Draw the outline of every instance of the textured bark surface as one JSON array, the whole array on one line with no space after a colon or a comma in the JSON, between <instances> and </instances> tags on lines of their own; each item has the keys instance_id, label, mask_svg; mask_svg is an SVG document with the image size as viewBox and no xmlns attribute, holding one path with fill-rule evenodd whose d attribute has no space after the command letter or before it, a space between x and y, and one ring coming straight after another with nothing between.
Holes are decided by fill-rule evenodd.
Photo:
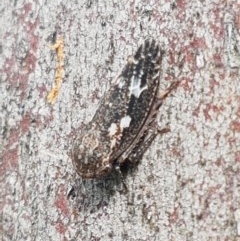
<instances>
[{"instance_id":1,"label":"textured bark surface","mask_svg":"<svg viewBox=\"0 0 240 241\"><path fill-rule=\"evenodd\" d=\"M215 0L173 1L162 0L130 1L87 0L83 1L43 1L17 0L0 2L0 71L0 123L1 127L0 156L0 191L0 235L2 240L105 240L240 240L240 42L240 1ZM70 151L73 140L77 134L91 118L108 83L116 76L123 66L128 55L132 54L143 40L150 37L157 39L165 51L161 86L163 90L172 80L181 80L180 87L168 98L159 112L159 123L163 128L169 123L171 131L163 136L159 136L144 156L139 165L126 173L125 181L128 187L128 193L123 192L121 183L114 177L100 181L86 181L77 176L71 162ZM64 38L64 79L56 103L52 105L46 102L46 96L53 86L57 63L56 53L49 47L55 36Z\"/></svg>"}]
</instances>

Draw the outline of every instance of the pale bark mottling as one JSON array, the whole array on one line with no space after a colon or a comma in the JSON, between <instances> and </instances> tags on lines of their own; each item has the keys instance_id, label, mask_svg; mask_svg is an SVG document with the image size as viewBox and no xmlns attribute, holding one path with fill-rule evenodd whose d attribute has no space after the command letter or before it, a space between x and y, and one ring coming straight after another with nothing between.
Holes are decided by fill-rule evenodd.
<instances>
[{"instance_id":1,"label":"pale bark mottling","mask_svg":"<svg viewBox=\"0 0 240 241\"><path fill-rule=\"evenodd\" d=\"M180 1L154 0L118 1L96 0L74 1L45 1L17 0L0 2L0 71L0 123L1 127L0 156L0 191L0 235L2 240L57 240L157 240L192 240L196 241L221 240L240 240L240 69L240 26L239 1L209 0ZM180 86L166 101L159 112L159 123L161 127L170 126L171 132L158 137L136 168L126 174L125 181L128 187L128 192L123 192L121 183L115 178L110 178L104 181L85 181L78 177L72 165L70 151L73 140L77 134L91 118L107 86L122 68L128 55L132 54L143 41L150 37L157 39L165 52L162 69L161 88L166 88L172 80L181 80ZM51 105L46 102L46 96L53 86L57 62L56 53L49 48L55 36L64 38L64 78L56 104Z\"/></svg>"}]
</instances>

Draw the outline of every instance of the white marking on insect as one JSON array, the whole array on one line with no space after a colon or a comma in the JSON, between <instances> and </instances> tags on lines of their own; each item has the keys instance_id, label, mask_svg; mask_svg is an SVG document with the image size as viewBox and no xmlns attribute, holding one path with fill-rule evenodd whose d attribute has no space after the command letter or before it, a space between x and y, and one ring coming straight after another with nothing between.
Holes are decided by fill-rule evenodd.
<instances>
[{"instance_id":1,"label":"white marking on insect","mask_svg":"<svg viewBox=\"0 0 240 241\"><path fill-rule=\"evenodd\" d=\"M111 145L110 146L111 150L116 146L117 142L117 140L115 139L111 139L110 143Z\"/></svg>"},{"instance_id":2,"label":"white marking on insect","mask_svg":"<svg viewBox=\"0 0 240 241\"><path fill-rule=\"evenodd\" d=\"M117 132L118 128L116 123L111 123L111 125L108 130L109 131L109 135L110 137L114 136Z\"/></svg>"},{"instance_id":3,"label":"white marking on insect","mask_svg":"<svg viewBox=\"0 0 240 241\"><path fill-rule=\"evenodd\" d=\"M125 80L122 78L120 78L118 84L118 86L121 90L122 88L125 84Z\"/></svg>"},{"instance_id":4,"label":"white marking on insect","mask_svg":"<svg viewBox=\"0 0 240 241\"><path fill-rule=\"evenodd\" d=\"M128 114L127 116L123 117L120 122L120 128L122 129L130 126L131 118Z\"/></svg>"},{"instance_id":5,"label":"white marking on insect","mask_svg":"<svg viewBox=\"0 0 240 241\"><path fill-rule=\"evenodd\" d=\"M144 90L148 88L148 86L146 85L143 87L142 88L140 87L141 83L141 78L134 76L131 79L131 86L129 87L130 91L130 95L134 95L136 98L140 98L139 97Z\"/></svg>"},{"instance_id":6,"label":"white marking on insect","mask_svg":"<svg viewBox=\"0 0 240 241\"><path fill-rule=\"evenodd\" d=\"M132 64L137 65L138 64L138 60L134 58L135 57L131 55L130 57L129 55L127 59L128 63L128 64Z\"/></svg>"}]
</instances>

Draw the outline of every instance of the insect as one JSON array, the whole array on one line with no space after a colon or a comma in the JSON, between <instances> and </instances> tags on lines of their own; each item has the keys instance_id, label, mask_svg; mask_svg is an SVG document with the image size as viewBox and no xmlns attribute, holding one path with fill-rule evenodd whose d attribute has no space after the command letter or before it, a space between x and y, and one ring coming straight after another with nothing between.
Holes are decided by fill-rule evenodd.
<instances>
[{"instance_id":1,"label":"insect","mask_svg":"<svg viewBox=\"0 0 240 241\"><path fill-rule=\"evenodd\" d=\"M163 53L155 40L146 40L138 49L135 55L129 57L125 66L105 93L92 119L84 130L83 129L74 142L72 150L72 156L73 162L79 175L84 178L102 178L108 176L114 168L121 166L124 162L137 163L158 134L162 134L170 130L166 128L160 131L156 119L158 111L164 100L169 94L173 90L177 87L178 82L174 82L161 94L159 89L161 65Z\"/></svg>"}]
</instances>

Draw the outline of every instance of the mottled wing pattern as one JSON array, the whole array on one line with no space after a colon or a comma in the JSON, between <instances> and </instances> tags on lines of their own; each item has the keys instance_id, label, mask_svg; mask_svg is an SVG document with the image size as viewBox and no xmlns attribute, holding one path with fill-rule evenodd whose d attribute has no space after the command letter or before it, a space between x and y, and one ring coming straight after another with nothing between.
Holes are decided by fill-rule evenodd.
<instances>
[{"instance_id":1,"label":"mottled wing pattern","mask_svg":"<svg viewBox=\"0 0 240 241\"><path fill-rule=\"evenodd\" d=\"M127 64L119 77L119 81L125 83L126 94L126 98L124 102L125 110L125 116L130 116L131 120L129 127L124 128L121 140L119 144L115 149L112 155L113 160L119 156L128 148L138 135L144 124L151 110L153 103L156 98L157 94L159 90L160 73L160 69L162 57L162 53L159 47L155 41L146 41L138 50L136 54L132 57L130 57Z\"/></svg>"},{"instance_id":2,"label":"mottled wing pattern","mask_svg":"<svg viewBox=\"0 0 240 241\"><path fill-rule=\"evenodd\" d=\"M159 47L154 40L147 40L139 48L134 56L129 57L126 65L104 96L93 118L86 128L76 140L73 147L73 160L80 175L86 178L98 178L108 175L111 171L114 164L117 160L128 148L128 152L132 150L134 142L140 142L135 138L141 138L140 133L145 124L157 95L159 87L159 78L162 55Z\"/></svg>"}]
</instances>

